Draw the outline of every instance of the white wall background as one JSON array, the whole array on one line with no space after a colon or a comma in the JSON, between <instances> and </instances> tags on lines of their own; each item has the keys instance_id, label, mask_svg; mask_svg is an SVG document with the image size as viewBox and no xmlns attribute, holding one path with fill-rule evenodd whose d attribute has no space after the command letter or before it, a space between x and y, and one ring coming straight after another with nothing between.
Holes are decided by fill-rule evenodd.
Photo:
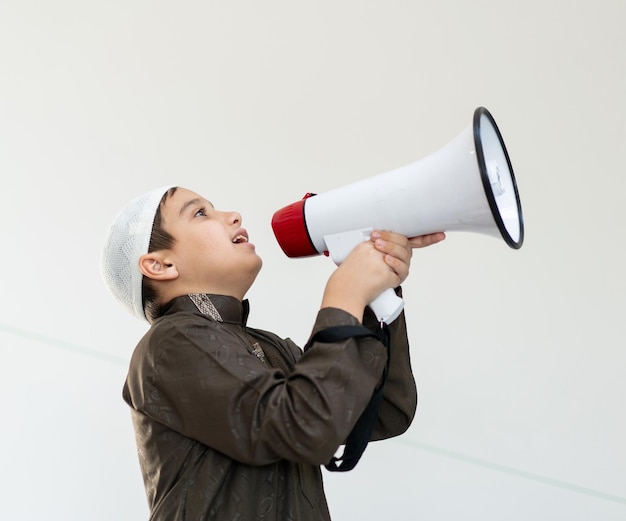
<instances>
[{"instance_id":1,"label":"white wall background","mask_svg":"<svg viewBox=\"0 0 626 521\"><path fill-rule=\"evenodd\" d=\"M419 412L409 433L396 440L372 445L353 473L326 476L329 501L336 520L626 520L626 387L624 207L626 188L623 154L626 135L625 4L622 0L329 1L307 2L282 1L0 0L0 215L2 280L0 306L0 387L2 426L0 433L0 518L8 520L146 520L147 512L129 415L121 396L127 361L145 326L125 312L108 295L99 277L98 257L107 225L129 198L170 181L207 195L221 209L238 209L266 265L252 291L251 323L305 341L332 263L324 258L290 260L282 256L269 227L272 212L309 191L320 192L412 162L445 145L470 123L474 108L483 104L496 116L515 168L526 219L526 242L519 252L499 240L472 234L450 234L446 243L416 253L405 291L414 365L420 392Z\"/></svg>"}]
</instances>

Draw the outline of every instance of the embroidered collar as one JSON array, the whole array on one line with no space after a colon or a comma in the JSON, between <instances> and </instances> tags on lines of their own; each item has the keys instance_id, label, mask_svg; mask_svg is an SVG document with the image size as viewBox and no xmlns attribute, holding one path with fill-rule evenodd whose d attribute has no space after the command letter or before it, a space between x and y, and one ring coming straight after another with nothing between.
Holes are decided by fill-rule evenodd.
<instances>
[{"instance_id":1,"label":"embroidered collar","mask_svg":"<svg viewBox=\"0 0 626 521\"><path fill-rule=\"evenodd\" d=\"M239 324L245 326L249 315L249 304L247 300L241 301L234 297L222 295L197 293L187 295L174 298L170 302L163 306L161 315L166 315L181 311L195 311L214 320L219 322Z\"/></svg>"},{"instance_id":2,"label":"embroidered collar","mask_svg":"<svg viewBox=\"0 0 626 521\"><path fill-rule=\"evenodd\" d=\"M219 322L224 322L219 312L207 294L196 294L189 294L188 296L202 314L211 316L215 320Z\"/></svg>"}]
</instances>

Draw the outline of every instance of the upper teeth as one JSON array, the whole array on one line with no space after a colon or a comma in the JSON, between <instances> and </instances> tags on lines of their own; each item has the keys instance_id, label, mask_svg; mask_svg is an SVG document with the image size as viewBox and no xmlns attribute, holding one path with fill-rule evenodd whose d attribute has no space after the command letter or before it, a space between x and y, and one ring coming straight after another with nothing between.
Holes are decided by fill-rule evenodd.
<instances>
[{"instance_id":1,"label":"upper teeth","mask_svg":"<svg viewBox=\"0 0 626 521\"><path fill-rule=\"evenodd\" d=\"M235 243L242 242L246 242L248 241L247 237L246 237L242 235L238 235L238 236L234 238L232 242Z\"/></svg>"}]
</instances>

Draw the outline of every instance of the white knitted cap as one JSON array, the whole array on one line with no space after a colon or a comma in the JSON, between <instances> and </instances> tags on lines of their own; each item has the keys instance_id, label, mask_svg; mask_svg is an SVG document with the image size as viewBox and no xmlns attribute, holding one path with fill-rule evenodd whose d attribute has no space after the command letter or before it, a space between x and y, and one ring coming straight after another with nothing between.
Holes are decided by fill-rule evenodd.
<instances>
[{"instance_id":1,"label":"white knitted cap","mask_svg":"<svg viewBox=\"0 0 626 521\"><path fill-rule=\"evenodd\" d=\"M101 272L105 283L111 293L123 306L140 319L146 319L142 304L142 274L139 268L139 260L142 255L147 254L155 216L161 200L164 195L172 186L167 186L153 190L134 199L122 210L109 228L102 253L101 260Z\"/></svg>"}]
</instances>

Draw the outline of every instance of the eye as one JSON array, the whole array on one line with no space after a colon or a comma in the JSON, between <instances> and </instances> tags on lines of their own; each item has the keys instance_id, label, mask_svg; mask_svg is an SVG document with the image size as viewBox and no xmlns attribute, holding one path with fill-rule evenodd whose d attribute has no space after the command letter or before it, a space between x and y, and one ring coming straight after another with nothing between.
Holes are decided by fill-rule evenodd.
<instances>
[{"instance_id":1,"label":"eye","mask_svg":"<svg viewBox=\"0 0 626 521\"><path fill-rule=\"evenodd\" d=\"M194 215L194 217L203 216L207 216L207 212L206 207L202 207L198 209Z\"/></svg>"}]
</instances>

